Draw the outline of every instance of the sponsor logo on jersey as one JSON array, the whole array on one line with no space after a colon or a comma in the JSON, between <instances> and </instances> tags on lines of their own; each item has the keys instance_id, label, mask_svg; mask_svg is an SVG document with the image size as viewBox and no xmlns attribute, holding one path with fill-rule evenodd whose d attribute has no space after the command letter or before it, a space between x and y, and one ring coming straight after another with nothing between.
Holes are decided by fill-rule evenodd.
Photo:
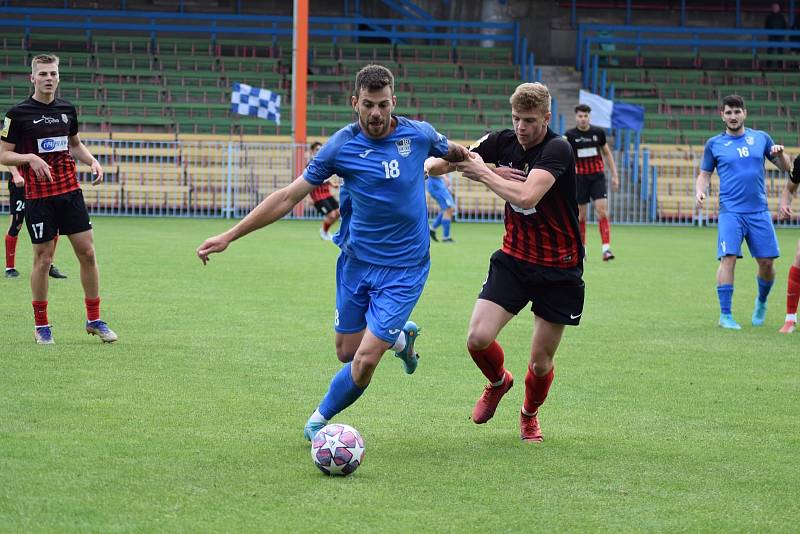
<instances>
[{"instance_id":1,"label":"sponsor logo on jersey","mask_svg":"<svg viewBox=\"0 0 800 534\"><path fill-rule=\"evenodd\" d=\"M59 122L59 119L42 115L41 119L33 120L33 124L38 124L42 122L46 124L55 124Z\"/></svg>"},{"instance_id":2,"label":"sponsor logo on jersey","mask_svg":"<svg viewBox=\"0 0 800 534\"><path fill-rule=\"evenodd\" d=\"M403 138L395 142L399 154L403 157L408 157L411 153L411 138Z\"/></svg>"},{"instance_id":3,"label":"sponsor logo on jersey","mask_svg":"<svg viewBox=\"0 0 800 534\"><path fill-rule=\"evenodd\" d=\"M3 137L7 136L9 132L11 124L11 120L7 115L4 119L3 127L1 132L0 133Z\"/></svg>"},{"instance_id":4,"label":"sponsor logo on jersey","mask_svg":"<svg viewBox=\"0 0 800 534\"><path fill-rule=\"evenodd\" d=\"M66 151L68 150L68 140L67 136L61 136L57 137L52 137L37 139L38 153L48 153Z\"/></svg>"},{"instance_id":5,"label":"sponsor logo on jersey","mask_svg":"<svg viewBox=\"0 0 800 534\"><path fill-rule=\"evenodd\" d=\"M366 158L370 153L374 151L374 149L368 149L361 153L357 155L362 158Z\"/></svg>"}]
</instances>

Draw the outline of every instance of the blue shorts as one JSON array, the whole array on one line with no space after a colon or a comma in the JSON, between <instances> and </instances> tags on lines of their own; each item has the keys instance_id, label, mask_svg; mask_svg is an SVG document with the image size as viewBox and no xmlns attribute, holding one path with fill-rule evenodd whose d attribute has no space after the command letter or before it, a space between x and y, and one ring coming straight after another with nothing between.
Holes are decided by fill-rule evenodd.
<instances>
[{"instance_id":1,"label":"blue shorts","mask_svg":"<svg viewBox=\"0 0 800 534\"><path fill-rule=\"evenodd\" d=\"M360 332L366 327L377 337L389 343L394 343L408 320L421 295L430 270L430 261L411 267L390 267L363 262L345 254L340 254L337 262L336 279L337 283L336 296L336 312L334 324L336 332L344 334Z\"/></svg>"},{"instance_id":2,"label":"blue shorts","mask_svg":"<svg viewBox=\"0 0 800 534\"><path fill-rule=\"evenodd\" d=\"M428 191L431 196L439 205L442 210L450 208L454 206L454 200L448 189L445 186L440 188L429 188Z\"/></svg>"},{"instance_id":3,"label":"blue shorts","mask_svg":"<svg viewBox=\"0 0 800 534\"><path fill-rule=\"evenodd\" d=\"M742 240L746 241L752 257L757 258L777 258L780 254L776 235L769 210L761 212L741 214L742 213L720 212L718 222L718 259L728 255L733 255L742 258Z\"/></svg>"}]
</instances>

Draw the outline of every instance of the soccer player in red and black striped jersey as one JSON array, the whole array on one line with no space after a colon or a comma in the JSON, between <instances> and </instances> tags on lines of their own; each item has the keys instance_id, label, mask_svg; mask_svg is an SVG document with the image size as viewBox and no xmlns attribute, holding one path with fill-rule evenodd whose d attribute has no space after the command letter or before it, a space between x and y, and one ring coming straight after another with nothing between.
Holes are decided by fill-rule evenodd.
<instances>
[{"instance_id":1,"label":"soccer player in red and black striped jersey","mask_svg":"<svg viewBox=\"0 0 800 534\"><path fill-rule=\"evenodd\" d=\"M583 252L579 234L574 155L569 143L549 129L551 98L547 87L540 83L524 83L517 87L510 99L514 130L503 130L488 134L473 145L470 160L455 165L439 160L426 161L426 169L432 176L459 169L465 177L482 183L505 200L505 232L502 248L492 255L488 274L473 311L466 345L473 359L489 382L473 410L472 420L479 425L491 419L501 398L513 386L513 376L504 366L504 351L496 339L503 327L530 302L534 317L534 328L531 353L525 379L525 397L520 416L521 439L537 443L543 439L538 420L539 407L544 403L554 376L554 358L566 325L578 325L583 311L584 289L582 264ZM490 169L485 163L495 164L495 170Z\"/></svg>"},{"instance_id":2,"label":"soccer player in red and black striped jersey","mask_svg":"<svg viewBox=\"0 0 800 534\"><path fill-rule=\"evenodd\" d=\"M610 221L608 214L607 187L605 174L604 159L612 175L612 185L615 191L619 188L618 174L613 156L606 142L605 132L600 128L591 126L590 121L591 108L587 105L581 104L575 107L576 127L567 131L565 137L573 148L576 158L577 186L577 200L579 207L579 221L582 243L586 245L586 234L585 229L588 203L592 201L597 218L602 244L602 260L607 261L615 258L610 248Z\"/></svg>"},{"instance_id":3,"label":"soccer player in red and black striped jersey","mask_svg":"<svg viewBox=\"0 0 800 534\"><path fill-rule=\"evenodd\" d=\"M0 164L17 167L25 183L25 221L33 246L34 263L31 275L31 283L35 324L35 340L40 344L53 344L53 338L47 314L48 274L55 248L55 236L59 234L68 236L79 261L87 315L86 331L101 338L105 342L117 341L117 336L100 317L99 274L96 262L91 223L77 179L75 159L89 165L95 177L93 185L103 179L103 169L79 138L76 108L67 101L56 97L59 80L59 61L57 56L45 54L33 57L31 80L34 87L33 95L10 109L6 114L0 138Z\"/></svg>"},{"instance_id":4,"label":"soccer player in red and black striped jersey","mask_svg":"<svg viewBox=\"0 0 800 534\"><path fill-rule=\"evenodd\" d=\"M331 227L340 217L338 201L331 194L329 182L324 182L323 184L314 188L309 195L316 209L323 217L323 222L320 231L320 237L324 240L332 241L333 237L329 230ZM310 156L309 160L313 159L322 147L322 143L314 142L309 146Z\"/></svg>"}]
</instances>

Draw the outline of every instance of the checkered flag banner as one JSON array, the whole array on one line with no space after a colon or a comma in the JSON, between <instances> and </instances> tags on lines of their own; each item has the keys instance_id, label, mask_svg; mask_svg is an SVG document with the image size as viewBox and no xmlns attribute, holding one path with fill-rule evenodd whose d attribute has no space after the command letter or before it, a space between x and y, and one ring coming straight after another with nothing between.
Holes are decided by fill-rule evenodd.
<instances>
[{"instance_id":1,"label":"checkered flag banner","mask_svg":"<svg viewBox=\"0 0 800 534\"><path fill-rule=\"evenodd\" d=\"M254 87L242 83L234 82L232 87L231 102L231 111L239 114L259 117L264 119L273 120L280 126L280 105L281 95L268 90Z\"/></svg>"}]
</instances>

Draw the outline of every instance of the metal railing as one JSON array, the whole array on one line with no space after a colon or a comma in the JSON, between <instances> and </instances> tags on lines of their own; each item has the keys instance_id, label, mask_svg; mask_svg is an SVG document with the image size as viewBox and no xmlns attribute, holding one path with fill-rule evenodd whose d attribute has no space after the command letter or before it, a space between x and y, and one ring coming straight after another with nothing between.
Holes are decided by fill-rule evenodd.
<instances>
[{"instance_id":1,"label":"metal railing","mask_svg":"<svg viewBox=\"0 0 800 534\"><path fill-rule=\"evenodd\" d=\"M229 141L163 141L85 140L87 146L105 168L105 181L97 186L90 186L91 176L86 166L79 166L79 175L88 209L94 215L238 218L245 215L270 193L289 184L304 161L304 147L290 143L262 143ZM652 150L647 147L631 147L614 151L620 180L620 190L608 189L609 213L616 223L643 224L714 224L717 220L719 179L714 175L709 197L703 210L699 212L694 207L695 180L702 155L702 147L692 147ZM481 184L463 178L456 172L451 177L457 220L499 223L503 218L505 202ZM768 166L766 188L771 211L775 217L781 192L786 183L786 174ZM286 217L301 219L320 218L309 198ZM8 212L7 188L3 187L0 194L2 212ZM783 226L800 226L800 215L791 221L779 222ZM429 211L432 217L438 210L437 204L429 199ZM595 220L590 208L589 221ZM339 189L332 188L335 197Z\"/></svg>"}]
</instances>

